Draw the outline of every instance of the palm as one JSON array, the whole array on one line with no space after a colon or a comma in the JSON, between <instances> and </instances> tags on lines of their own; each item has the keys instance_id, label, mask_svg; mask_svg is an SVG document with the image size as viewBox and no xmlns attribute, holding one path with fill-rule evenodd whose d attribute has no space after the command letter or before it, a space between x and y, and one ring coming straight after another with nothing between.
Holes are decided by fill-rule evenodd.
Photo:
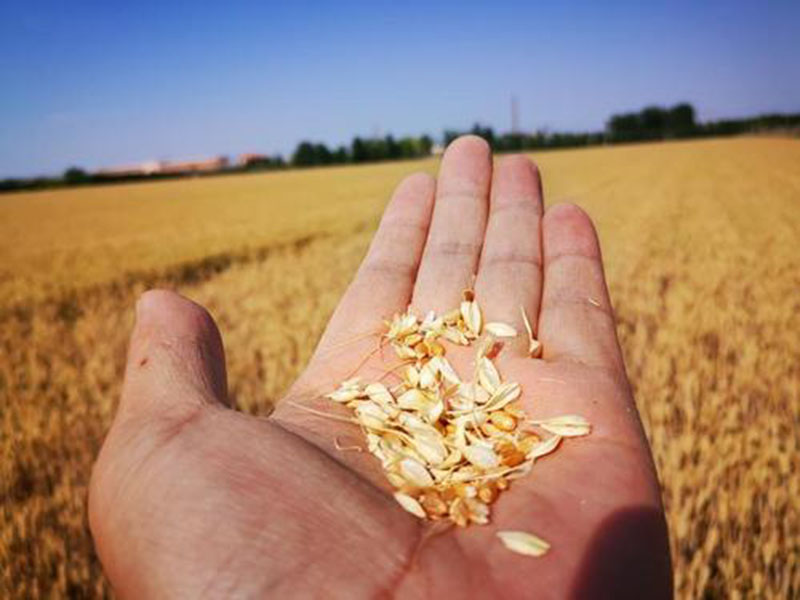
<instances>
[{"instance_id":1,"label":"palm","mask_svg":"<svg viewBox=\"0 0 800 600\"><path fill-rule=\"evenodd\" d=\"M657 483L619 355L594 234L582 213L569 208L558 211L541 227L541 195L535 173L526 161L509 159L492 175L487 149L473 138L454 143L444 160L432 218L433 185L421 176L400 185L361 271L336 312L310 365L270 420L253 419L227 410L205 408L218 391L185 390L195 398L172 410L161 432L143 431L138 413L123 408L97 467L92 496L92 525L106 569L119 591L188 595L242 593L306 597L325 589L325 596L366 597L388 593L396 596L529 597L581 595L618 595L637 581L648 586L661 584L668 595L669 563ZM375 351L378 330L381 320L410 305L419 312L452 308L463 288L471 286L476 269L475 290L488 318L521 325L519 306L538 318L538 335L545 347L545 360L528 359L519 347L508 347L496 361L503 377L522 383L524 408L535 418L573 412L587 417L595 427L591 437L566 443L556 456L543 460L493 506L492 524L428 536L426 525L403 511L392 499L378 463L366 453L346 449L362 443L356 428L311 413L336 409L320 396L355 371L370 380L385 374L394 360ZM554 544L550 554L535 560L505 551L493 534L499 529L520 529L537 533ZM466 372L469 357L457 348L449 354L458 370ZM140 544L122 544L129 528L140 533ZM131 364L141 363L132 345ZM143 343L142 355L154 350Z\"/></svg>"}]
</instances>

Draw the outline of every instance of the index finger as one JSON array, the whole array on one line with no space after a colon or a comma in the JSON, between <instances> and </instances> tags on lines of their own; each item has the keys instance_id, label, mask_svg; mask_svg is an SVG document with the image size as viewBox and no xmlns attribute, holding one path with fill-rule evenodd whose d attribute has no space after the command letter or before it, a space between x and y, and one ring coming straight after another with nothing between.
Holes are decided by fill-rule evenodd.
<instances>
[{"instance_id":1,"label":"index finger","mask_svg":"<svg viewBox=\"0 0 800 600\"><path fill-rule=\"evenodd\" d=\"M358 334L369 331L394 313L403 311L408 306L430 222L435 186L435 178L423 173L416 173L405 178L398 186L385 212L367 255L354 279L335 311L319 345L318 352L324 353L329 347L338 345Z\"/></svg>"}]
</instances>

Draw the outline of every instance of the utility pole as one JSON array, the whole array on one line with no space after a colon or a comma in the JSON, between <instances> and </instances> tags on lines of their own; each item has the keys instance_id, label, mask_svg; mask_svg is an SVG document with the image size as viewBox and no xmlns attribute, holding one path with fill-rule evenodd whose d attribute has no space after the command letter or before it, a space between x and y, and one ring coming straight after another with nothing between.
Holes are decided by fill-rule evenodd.
<instances>
[{"instance_id":1,"label":"utility pole","mask_svg":"<svg viewBox=\"0 0 800 600\"><path fill-rule=\"evenodd\" d=\"M518 104L516 96L512 95L511 98L511 134L519 134L519 115Z\"/></svg>"}]
</instances>

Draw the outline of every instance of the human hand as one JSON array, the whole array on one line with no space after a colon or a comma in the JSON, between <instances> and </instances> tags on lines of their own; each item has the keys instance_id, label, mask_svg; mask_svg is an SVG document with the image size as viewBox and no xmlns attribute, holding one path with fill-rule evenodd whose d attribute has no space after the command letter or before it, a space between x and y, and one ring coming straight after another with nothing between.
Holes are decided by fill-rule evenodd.
<instances>
[{"instance_id":1,"label":"human hand","mask_svg":"<svg viewBox=\"0 0 800 600\"><path fill-rule=\"evenodd\" d=\"M486 143L467 136L451 144L442 162L438 184L427 175L413 175L399 184L365 260L333 316L308 367L269 419L250 417L227 408L225 368L221 340L211 317L200 307L171 292L149 292L139 301L119 410L92 474L89 515L98 553L114 589L121 597L269 596L282 597L612 597L665 598L671 595L669 552L658 483L624 369L603 273L598 242L589 217L572 205L555 206L544 213L538 173L528 159L517 156L500 159L494 169ZM452 529L424 540L426 524L406 512L393 500L378 461L367 453L339 451L335 444L359 440L354 426L316 417L297 405L330 412L331 403L321 397L357 369L368 381L387 368L378 354L371 354L381 321L411 304L417 314L451 309L472 284L487 320L505 321L522 330L519 306L529 314L545 351L542 360L528 358L523 348L511 345L495 360L504 378L522 383L522 405L534 419L575 412L593 424L591 436L567 442L554 456L545 458L493 504L490 525ZM494 536L499 529L531 530L553 544L545 557L530 558L508 552ZM468 364L454 352L453 364Z\"/></svg>"}]
</instances>

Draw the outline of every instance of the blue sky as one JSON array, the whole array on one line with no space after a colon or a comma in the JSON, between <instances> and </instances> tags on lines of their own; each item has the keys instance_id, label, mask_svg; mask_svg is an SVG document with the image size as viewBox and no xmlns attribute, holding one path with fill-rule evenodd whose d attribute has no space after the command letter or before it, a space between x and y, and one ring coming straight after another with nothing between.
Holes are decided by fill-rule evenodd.
<instances>
[{"instance_id":1,"label":"blue sky","mask_svg":"<svg viewBox=\"0 0 800 600\"><path fill-rule=\"evenodd\" d=\"M518 96L523 129L599 130L611 113L655 103L693 102L703 120L772 111L800 111L800 2L717 2L617 3L453 2L436 4L421 2L250 2L48 2L2 0L0 11L0 176L58 173L73 164L89 168L161 158L168 159L252 151L289 153L301 138L339 144L358 134L440 134L444 128L466 128L478 120L501 131L510 129L510 96Z\"/></svg>"}]
</instances>

